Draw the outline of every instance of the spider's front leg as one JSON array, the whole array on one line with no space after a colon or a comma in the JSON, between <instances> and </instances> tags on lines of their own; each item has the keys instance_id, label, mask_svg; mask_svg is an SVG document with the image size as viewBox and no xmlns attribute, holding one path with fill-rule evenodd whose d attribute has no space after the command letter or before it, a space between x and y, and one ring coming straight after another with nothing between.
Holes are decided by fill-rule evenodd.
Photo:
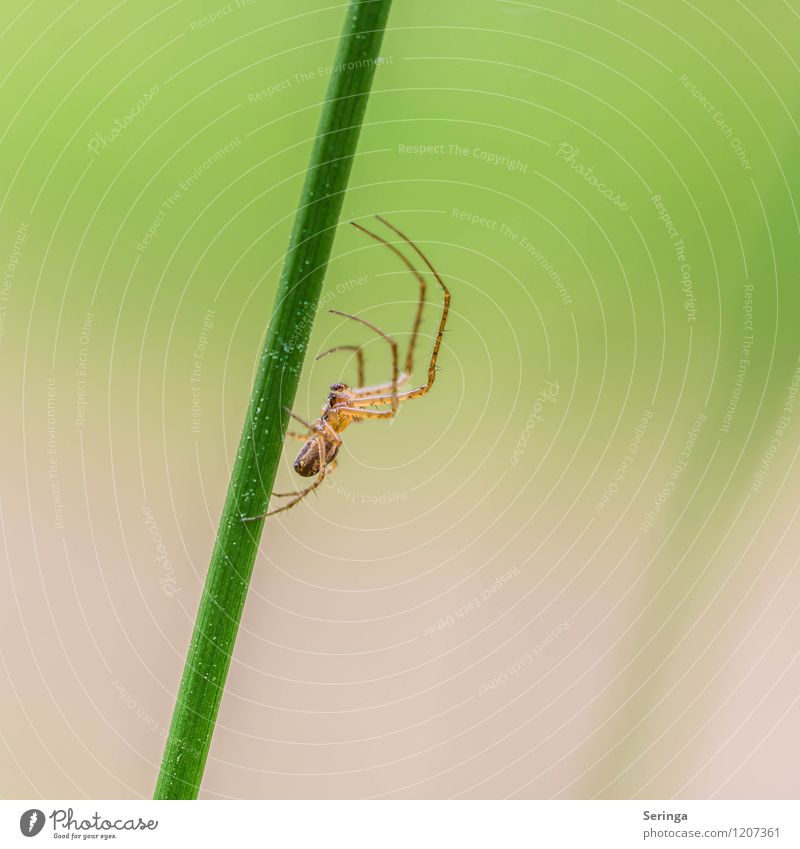
<instances>
[{"instance_id":1,"label":"spider's front leg","mask_svg":"<svg viewBox=\"0 0 800 849\"><path fill-rule=\"evenodd\" d=\"M358 421L364 419L382 419L393 418L397 413L399 409L395 408L384 411L371 410L360 407L355 407L345 406L340 408L342 412L346 413L353 421ZM381 403L387 403L390 401L384 401Z\"/></svg>"}]
</instances>

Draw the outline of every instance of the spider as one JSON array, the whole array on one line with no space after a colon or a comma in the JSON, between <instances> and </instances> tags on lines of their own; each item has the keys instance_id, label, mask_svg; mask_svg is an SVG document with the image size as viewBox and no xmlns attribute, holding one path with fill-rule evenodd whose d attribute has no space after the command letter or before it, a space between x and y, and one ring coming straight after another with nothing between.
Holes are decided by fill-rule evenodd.
<instances>
[{"instance_id":1,"label":"spider","mask_svg":"<svg viewBox=\"0 0 800 849\"><path fill-rule=\"evenodd\" d=\"M399 392L399 388L408 382L412 374L415 349L424 306L426 283L422 273L394 243L356 222L350 222L357 229L393 252L414 276L419 284L419 298L403 370L399 373L398 345L393 338L365 319L335 310L329 312L358 322L372 330L385 340L391 349L392 375L388 382L364 387L364 356L360 346L348 345L337 346L319 354L316 359L338 351L348 350L355 353L358 373L358 387L353 388L342 382L332 384L320 417L310 424L292 412L287 412L307 429L305 433L287 432L288 436L301 440L304 444L293 463L294 470L302 477L315 477L314 483L297 492L271 493L275 497L292 499L287 503L260 516L244 518L246 522L259 520L290 509L319 487L323 481L336 468L336 458L343 441L342 433L351 423L371 419L391 419L397 414L400 402L421 397L431 390L436 376L436 364L450 307L450 293L441 277L421 249L397 227L379 214L376 219L409 246L426 265L443 291L443 307L428 369L427 382L418 388ZM388 405L389 409L379 410L366 408Z\"/></svg>"}]
</instances>

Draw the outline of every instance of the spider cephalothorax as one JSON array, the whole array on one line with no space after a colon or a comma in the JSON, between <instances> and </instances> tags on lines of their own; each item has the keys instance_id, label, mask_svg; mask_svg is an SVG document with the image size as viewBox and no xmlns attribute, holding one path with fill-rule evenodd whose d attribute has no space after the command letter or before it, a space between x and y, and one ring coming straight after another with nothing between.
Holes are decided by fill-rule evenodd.
<instances>
[{"instance_id":1,"label":"spider cephalothorax","mask_svg":"<svg viewBox=\"0 0 800 849\"><path fill-rule=\"evenodd\" d=\"M354 393L350 391L348 385L341 382L331 385L328 397L328 404L323 409L323 413L328 409L338 405L349 403L354 397Z\"/></svg>"},{"instance_id":2,"label":"spider cephalothorax","mask_svg":"<svg viewBox=\"0 0 800 849\"><path fill-rule=\"evenodd\" d=\"M351 423L371 419L390 419L396 415L400 402L420 397L429 391L435 380L437 359L450 307L450 294L441 277L419 247L392 223L378 215L377 219L394 233L420 257L443 291L443 307L428 369L427 382L416 389L399 392L398 388L408 382L412 373L414 354L425 301L426 283L423 274L395 244L355 222L353 226L391 250L414 276L419 283L419 298L403 371L399 373L398 345L393 338L365 319L334 310L330 311L363 324L381 336L390 347L392 356L392 376L388 382L364 387L364 356L360 346L348 345L337 346L319 355L316 359L336 351L347 350L355 352L358 370L358 385L355 389L342 382L332 384L320 417L310 424L293 413L290 414L307 428L305 433L288 433L293 437L302 440L304 444L293 464L294 470L303 477L316 476L316 480L302 491L287 493L272 493L276 497L291 497L290 502L268 512L267 516L289 509L318 487L336 466L336 457L342 442L341 434ZM245 521L254 521L264 516L248 517ZM388 409L373 409L387 405Z\"/></svg>"}]
</instances>

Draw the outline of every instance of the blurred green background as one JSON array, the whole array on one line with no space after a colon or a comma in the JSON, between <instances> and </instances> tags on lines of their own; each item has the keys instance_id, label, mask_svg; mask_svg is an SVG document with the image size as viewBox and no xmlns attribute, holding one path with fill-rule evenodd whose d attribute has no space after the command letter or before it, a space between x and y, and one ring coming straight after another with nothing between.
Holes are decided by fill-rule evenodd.
<instances>
[{"instance_id":1,"label":"blurred green background","mask_svg":"<svg viewBox=\"0 0 800 849\"><path fill-rule=\"evenodd\" d=\"M324 492L267 525L206 775L203 797L797 797L800 784L786 753L798 740L798 446L798 103L800 14L788 3L405 2L395 1L344 209L345 220L384 213L421 243L452 288L453 312L433 392L407 405L393 424L365 423L348 431L338 470ZM56 8L38 1L10 10L0 38L2 153L0 348L4 390L2 520L4 538L2 794L7 797L117 797L150 795L343 16L343 4L252 2L101 3L85 0ZM359 314L406 342L414 311L415 284L394 257L342 223L328 273L322 306ZM340 344L366 342L369 382L387 379L389 362L379 339L320 308L309 353ZM353 361L344 354L306 363L295 412L313 419L331 382L355 379ZM435 333L439 302L431 288L418 375ZM294 486L291 442L279 478L279 490Z\"/></svg>"}]
</instances>

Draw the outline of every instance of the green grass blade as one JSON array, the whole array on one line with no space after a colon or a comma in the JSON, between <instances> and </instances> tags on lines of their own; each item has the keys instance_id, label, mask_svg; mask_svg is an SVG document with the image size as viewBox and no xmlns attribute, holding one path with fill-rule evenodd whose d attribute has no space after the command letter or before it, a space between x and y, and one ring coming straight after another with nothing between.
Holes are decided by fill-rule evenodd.
<instances>
[{"instance_id":1,"label":"green grass blade","mask_svg":"<svg viewBox=\"0 0 800 849\"><path fill-rule=\"evenodd\" d=\"M154 795L156 799L197 798L264 521L242 523L242 517L263 514L267 508L288 424L287 408L293 403L361 127L391 0L355 0L349 5L300 203L236 459L187 658Z\"/></svg>"}]
</instances>

